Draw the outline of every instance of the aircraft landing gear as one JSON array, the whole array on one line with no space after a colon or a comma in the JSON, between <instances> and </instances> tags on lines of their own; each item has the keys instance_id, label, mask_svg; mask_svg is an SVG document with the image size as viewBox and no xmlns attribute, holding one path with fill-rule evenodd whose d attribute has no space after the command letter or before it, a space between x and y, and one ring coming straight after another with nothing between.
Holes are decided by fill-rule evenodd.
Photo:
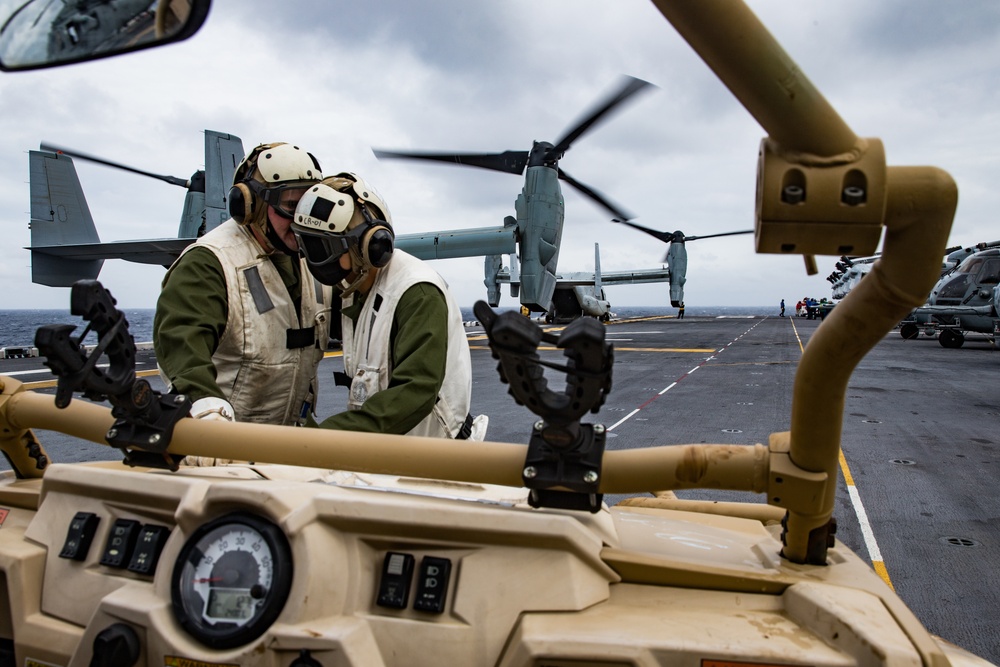
<instances>
[{"instance_id":1,"label":"aircraft landing gear","mask_svg":"<svg viewBox=\"0 0 1000 667\"><path fill-rule=\"evenodd\" d=\"M953 349L960 348L964 342L964 336L962 332L950 329L943 329L940 334L938 340L942 347Z\"/></svg>"},{"instance_id":2,"label":"aircraft landing gear","mask_svg":"<svg viewBox=\"0 0 1000 667\"><path fill-rule=\"evenodd\" d=\"M919 334L919 327L913 322L903 324L900 328L900 334L903 339L908 340L912 340L918 338Z\"/></svg>"}]
</instances>

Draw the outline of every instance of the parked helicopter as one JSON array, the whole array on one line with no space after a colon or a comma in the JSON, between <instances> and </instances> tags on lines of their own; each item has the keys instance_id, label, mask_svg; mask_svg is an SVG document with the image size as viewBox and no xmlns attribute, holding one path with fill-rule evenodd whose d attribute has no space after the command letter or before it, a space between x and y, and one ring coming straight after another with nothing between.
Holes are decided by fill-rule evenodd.
<instances>
[{"instance_id":1,"label":"parked helicopter","mask_svg":"<svg viewBox=\"0 0 1000 667\"><path fill-rule=\"evenodd\" d=\"M881 256L881 252L871 256L850 258L844 255L835 264L835 271L826 277L832 287L832 300L838 300L844 298L870 270L872 265Z\"/></svg>"},{"instance_id":2,"label":"parked helicopter","mask_svg":"<svg viewBox=\"0 0 1000 667\"><path fill-rule=\"evenodd\" d=\"M985 334L993 339L1000 329L1000 306L996 289L1000 275L1000 241L979 243L971 246L953 246L946 249L941 268L941 277L930 293L926 304L910 313L899 325L900 336L908 340L917 339L922 332L929 337L937 336L939 343L945 348L958 348L964 344L964 332L972 331ZM843 299L864 278L881 254L877 253L871 256L856 258L842 257L835 265L836 269L827 279L832 285L834 300Z\"/></svg>"},{"instance_id":3,"label":"parked helicopter","mask_svg":"<svg viewBox=\"0 0 1000 667\"><path fill-rule=\"evenodd\" d=\"M96 279L105 259L122 259L134 262L169 266L185 247L229 218L227 199L235 168L244 155L241 138L231 134L205 130L205 167L186 179L153 173L78 151L42 143L38 151L29 151L31 207L32 282L66 288L81 279ZM517 217L507 216L502 226L397 235L395 246L425 260L484 256L489 304L499 306L501 255L513 255L520 265L519 281L511 282L513 292L529 310L544 312L551 306L556 288L556 272L564 215L564 205L557 178L566 181L616 215L625 215L595 190L578 182L556 166L571 143L630 97L651 85L638 79L628 78L596 106L555 145L537 142L530 158L528 152L458 157L457 162L521 174L528 167L524 188L516 203ZM187 189L177 237L101 243L72 159L85 160L158 179Z\"/></svg>"},{"instance_id":4,"label":"parked helicopter","mask_svg":"<svg viewBox=\"0 0 1000 667\"><path fill-rule=\"evenodd\" d=\"M959 348L964 344L966 331L986 334L993 341L1000 332L1000 242L978 244L952 252L949 256L953 261L965 256L956 267L945 273L932 290L926 305L914 310L900 325L900 334L905 339L916 339L922 329L929 336L937 332L939 344L947 348Z\"/></svg>"},{"instance_id":5,"label":"parked helicopter","mask_svg":"<svg viewBox=\"0 0 1000 667\"><path fill-rule=\"evenodd\" d=\"M867 257L853 257L841 256L840 260L835 263L835 270L826 278L832 284L832 299L837 300L844 298L870 270L875 261L880 257L882 253L877 253ZM941 278L951 273L966 257L975 252L998 244L991 244L982 243L969 247L953 246L946 249L941 268Z\"/></svg>"},{"instance_id":6,"label":"parked helicopter","mask_svg":"<svg viewBox=\"0 0 1000 667\"><path fill-rule=\"evenodd\" d=\"M663 260L667 265L672 275L670 279L670 300L673 307L680 307L684 300L683 289L686 279L687 257L686 242L701 239L754 233L754 230L747 230L704 235L697 235L687 236L682 231L664 232L639 225L624 219L616 219L612 221L622 223L646 233L668 244L668 248Z\"/></svg>"},{"instance_id":7,"label":"parked helicopter","mask_svg":"<svg viewBox=\"0 0 1000 667\"><path fill-rule=\"evenodd\" d=\"M520 175L524 173L524 185L515 202L516 217L505 217L505 227L515 227L522 247L518 257L520 264L520 302L531 312L546 312L556 289L558 257L565 214L564 200L558 180L564 181L619 219L627 219L631 216L594 189L576 180L559 166L560 161L576 140L602 120L614 109L636 94L651 87L649 83L633 77L624 77L616 92L608 96L554 143L534 140L531 150L523 151L508 150L501 153L446 153L419 151L394 151L374 149L375 157L423 160L451 163ZM486 261L486 276L490 296L490 306L496 306L494 299L499 293L501 258L487 256Z\"/></svg>"}]
</instances>

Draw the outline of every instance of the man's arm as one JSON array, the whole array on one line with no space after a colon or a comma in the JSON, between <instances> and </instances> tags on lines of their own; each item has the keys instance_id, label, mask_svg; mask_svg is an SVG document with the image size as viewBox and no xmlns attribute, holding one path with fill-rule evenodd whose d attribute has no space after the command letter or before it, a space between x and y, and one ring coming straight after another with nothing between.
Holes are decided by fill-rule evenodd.
<instances>
[{"instance_id":1,"label":"man's arm","mask_svg":"<svg viewBox=\"0 0 1000 667\"><path fill-rule=\"evenodd\" d=\"M324 428L396 434L406 434L432 412L444 379L446 368L448 328L448 306L442 291L428 283L417 283L404 293L395 311L390 339L393 368L388 387L368 398L359 410L346 411L328 418L319 425Z\"/></svg>"},{"instance_id":2,"label":"man's arm","mask_svg":"<svg viewBox=\"0 0 1000 667\"><path fill-rule=\"evenodd\" d=\"M228 316L228 302L225 278L221 264L213 252L204 248L194 248L183 255L171 268L165 277L154 317L153 338L154 348L159 366L171 381L174 391L188 395L193 400L209 397L226 398L216 381L216 370L212 359L225 328Z\"/></svg>"}]
</instances>

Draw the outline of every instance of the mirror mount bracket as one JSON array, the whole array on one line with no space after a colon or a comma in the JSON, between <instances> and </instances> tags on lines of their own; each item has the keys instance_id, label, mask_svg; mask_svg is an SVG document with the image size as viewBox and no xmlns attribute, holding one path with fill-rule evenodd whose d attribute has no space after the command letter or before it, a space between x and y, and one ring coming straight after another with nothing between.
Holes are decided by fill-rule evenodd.
<instances>
[{"instance_id":1,"label":"mirror mount bracket","mask_svg":"<svg viewBox=\"0 0 1000 667\"><path fill-rule=\"evenodd\" d=\"M580 418L589 411L596 413L610 391L613 360L613 346L605 341L605 327L595 319L586 317L577 318L557 336L544 331L530 319L514 311L497 314L484 302L480 301L474 305L474 312L486 331L494 358L499 360L498 370L502 381L510 386L509 392L518 404L524 405L541 418L533 427L522 472L522 481L530 491L529 504L534 507L548 507L596 512L601 509L602 495L598 492L601 480L601 465L606 442L606 428L600 424L580 424ZM567 361L564 366L544 361L538 356L538 345L544 341L562 349ZM545 366L566 374L566 386L562 394L549 389L544 373Z\"/></svg>"}]
</instances>

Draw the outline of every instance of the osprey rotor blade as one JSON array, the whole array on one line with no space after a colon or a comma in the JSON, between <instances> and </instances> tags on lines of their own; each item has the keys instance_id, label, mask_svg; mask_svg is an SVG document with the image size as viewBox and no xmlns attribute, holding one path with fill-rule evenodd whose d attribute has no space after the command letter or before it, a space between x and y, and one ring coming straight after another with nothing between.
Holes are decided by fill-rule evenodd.
<instances>
[{"instance_id":1,"label":"osprey rotor blade","mask_svg":"<svg viewBox=\"0 0 1000 667\"><path fill-rule=\"evenodd\" d=\"M454 154L416 151L412 152L392 151L373 149L375 156L379 158L427 160L452 163L471 166L519 175L523 173L528 159L528 151L507 151L500 153L458 153Z\"/></svg>"},{"instance_id":2,"label":"osprey rotor blade","mask_svg":"<svg viewBox=\"0 0 1000 667\"><path fill-rule=\"evenodd\" d=\"M687 241L710 238L735 235L750 234L754 233L754 230L741 230L743 231L738 231L705 235L689 236L684 237L684 240Z\"/></svg>"},{"instance_id":3,"label":"osprey rotor blade","mask_svg":"<svg viewBox=\"0 0 1000 667\"><path fill-rule=\"evenodd\" d=\"M41 143L40 149L46 151L65 154L71 157L89 161L153 178L175 185L187 188L191 186L189 179L183 179L167 175L162 175L142 170L101 158L77 151L60 147L45 143Z\"/></svg>"},{"instance_id":4,"label":"osprey rotor blade","mask_svg":"<svg viewBox=\"0 0 1000 667\"><path fill-rule=\"evenodd\" d=\"M677 240L674 232L665 232L648 228L623 219L621 220L615 220L615 222L619 222L644 232L666 243L670 243Z\"/></svg>"},{"instance_id":5,"label":"osprey rotor blade","mask_svg":"<svg viewBox=\"0 0 1000 667\"><path fill-rule=\"evenodd\" d=\"M548 152L549 159L558 160L570 147L574 141L600 121L606 119L609 113L640 91L652 87L651 83L632 77L624 77L622 83L617 91L602 101L572 129L565 134Z\"/></svg>"},{"instance_id":6,"label":"osprey rotor blade","mask_svg":"<svg viewBox=\"0 0 1000 667\"><path fill-rule=\"evenodd\" d=\"M593 200L612 214L615 221L625 222L634 216L617 206L600 193L588 186L576 180L559 167L557 171L559 178L575 188L583 194Z\"/></svg>"}]
</instances>

